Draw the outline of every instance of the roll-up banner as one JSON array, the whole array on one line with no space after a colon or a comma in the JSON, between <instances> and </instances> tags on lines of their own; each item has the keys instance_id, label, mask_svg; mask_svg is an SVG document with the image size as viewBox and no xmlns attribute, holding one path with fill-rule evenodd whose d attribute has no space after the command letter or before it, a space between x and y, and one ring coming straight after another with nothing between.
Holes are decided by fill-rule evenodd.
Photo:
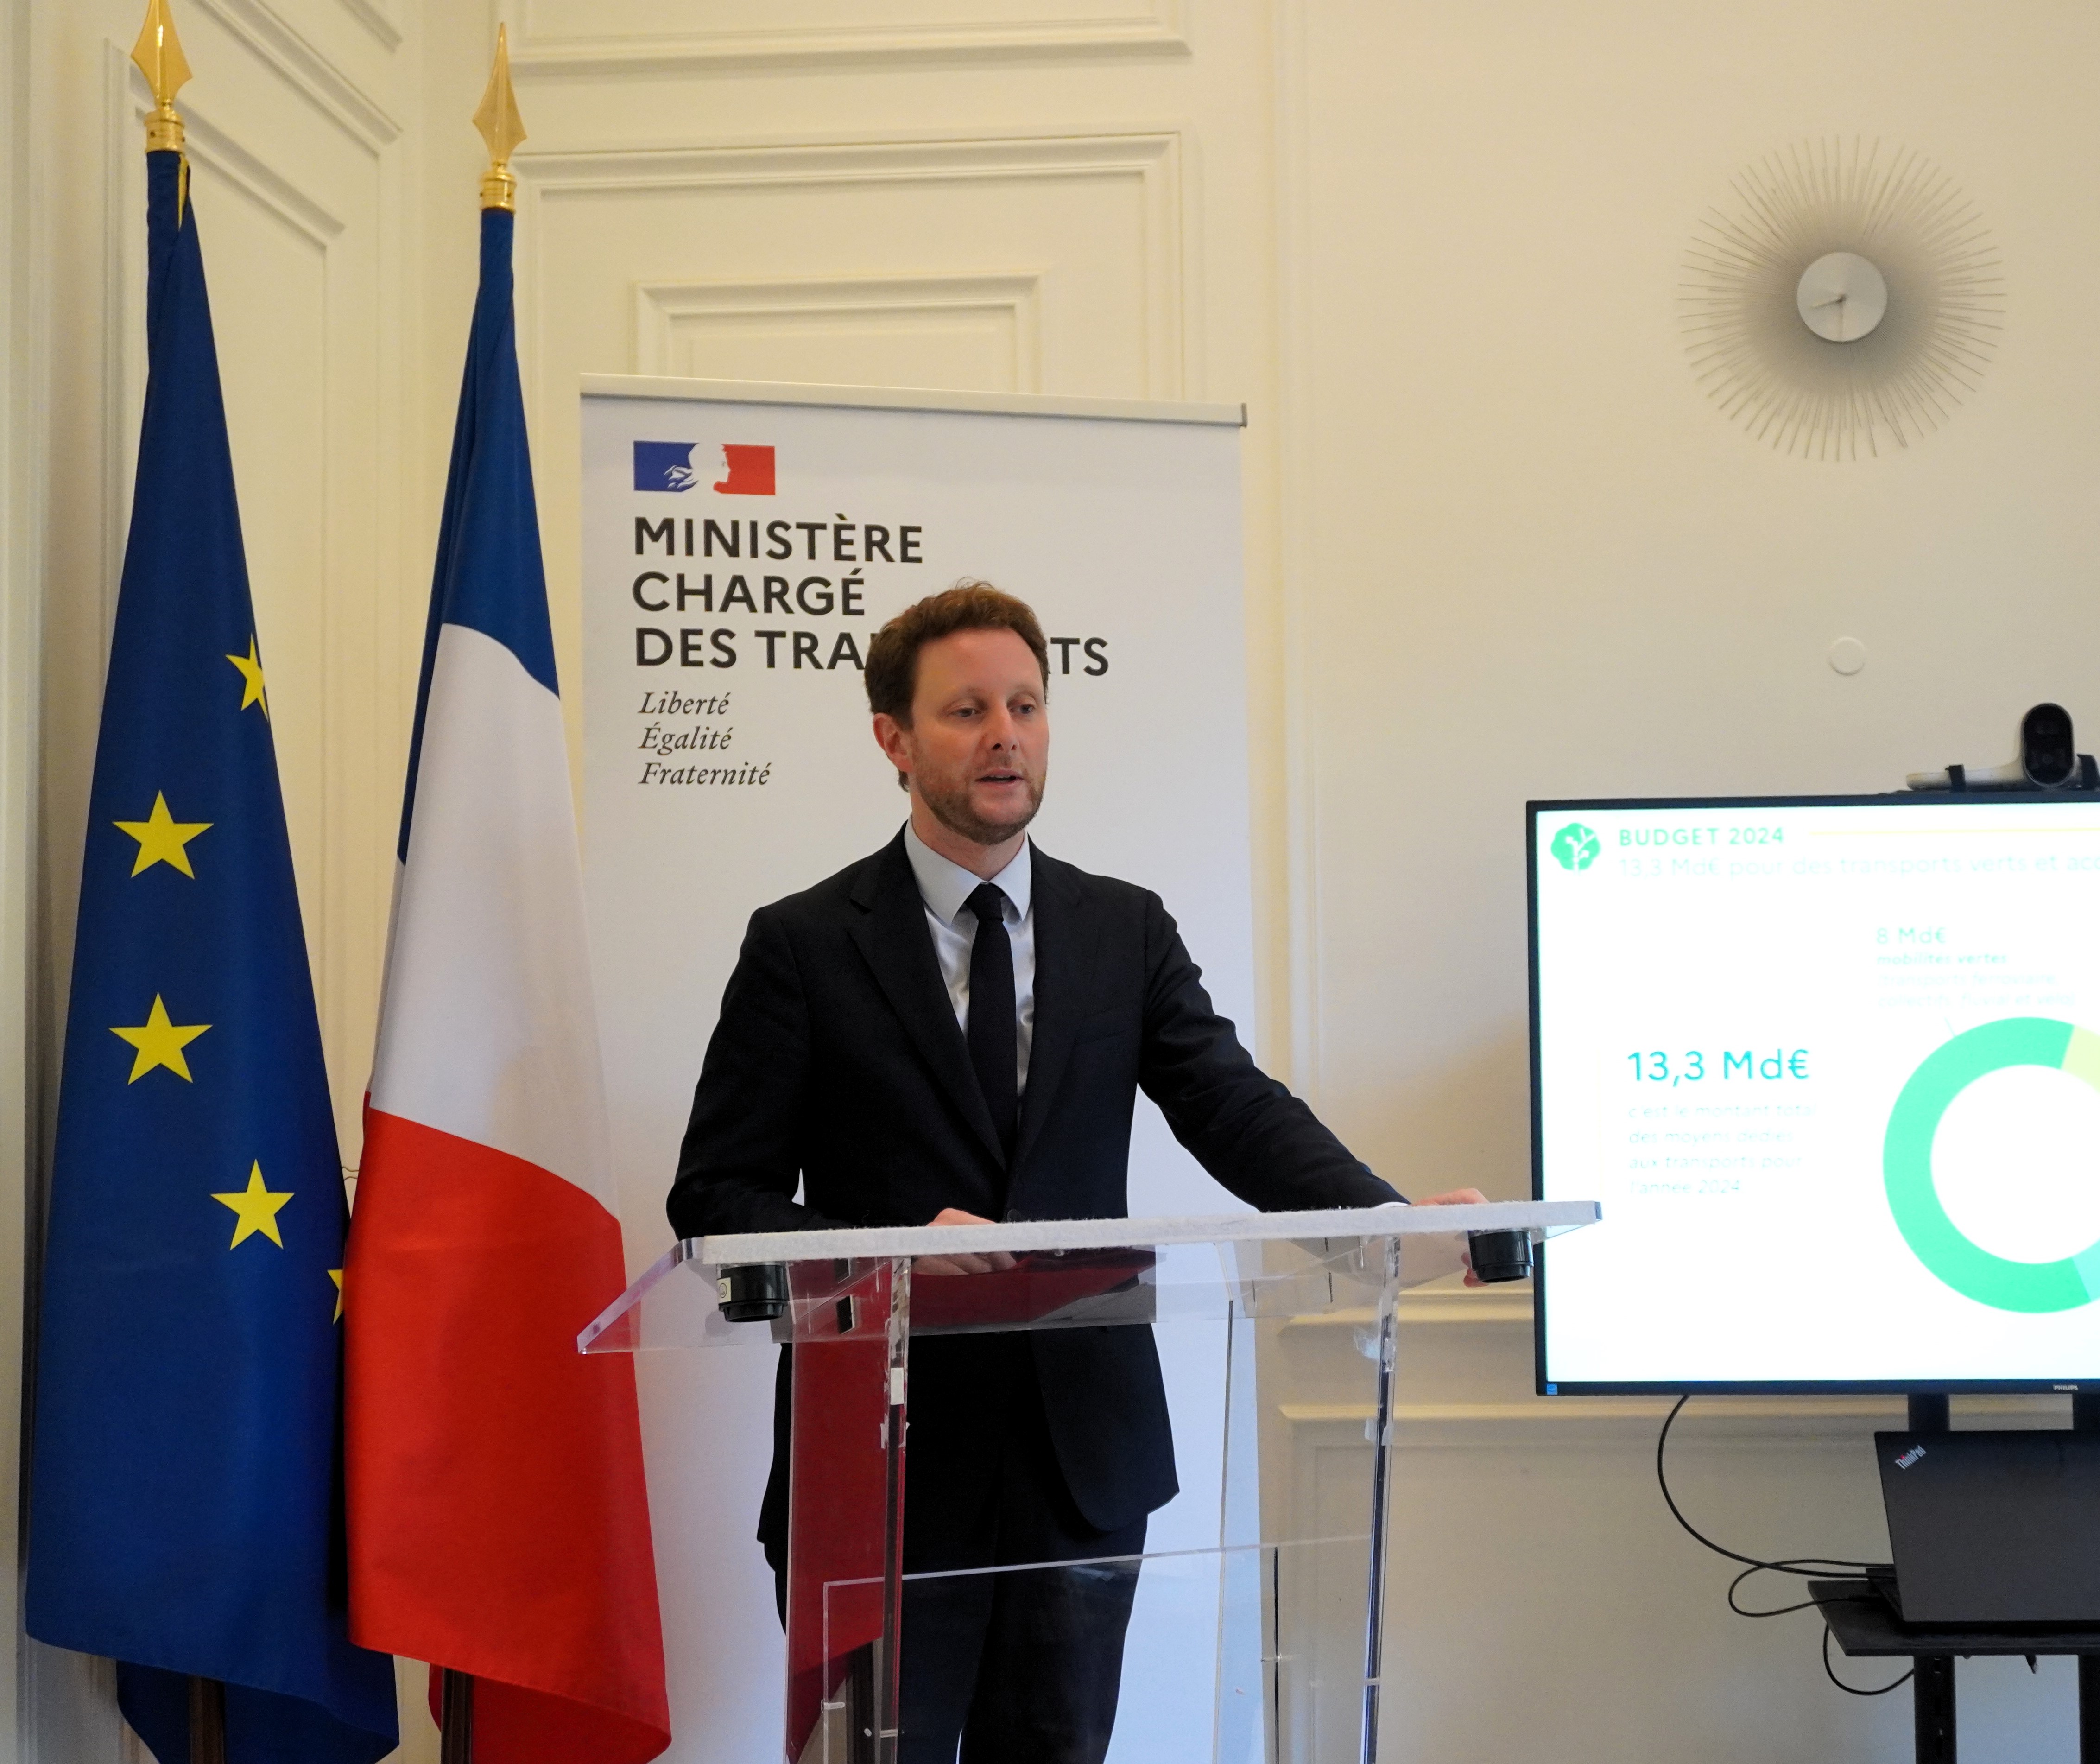
<instances>
[{"instance_id":1,"label":"roll-up banner","mask_svg":"<svg viewBox=\"0 0 2100 1764\"><path fill-rule=\"evenodd\" d=\"M608 1097L630 1270L638 1271L670 1241L663 1203L718 1003L752 909L818 882L894 836L908 805L872 738L861 670L873 632L908 603L965 578L982 578L1033 605L1051 642L1049 781L1033 834L1051 855L1158 891L1179 923L1219 1007L1251 1038L1254 1006L1238 408L731 382L590 377L583 382L584 852ZM778 1755L783 1656L770 1573L752 1538L768 1464L774 1353L763 1348L647 1354L639 1369L676 1738L670 1757L694 1763ZM1140 1098L1130 1172L1133 1214L1227 1211L1238 1205L1197 1167ZM1186 1494L1158 1517L1148 1549L1215 1547L1215 1492L1207 1508ZM1223 1395L1170 1368L1177 1439L1215 1438ZM1127 1700L1114 1755L1135 1757L1145 1735Z\"/></svg>"}]
</instances>

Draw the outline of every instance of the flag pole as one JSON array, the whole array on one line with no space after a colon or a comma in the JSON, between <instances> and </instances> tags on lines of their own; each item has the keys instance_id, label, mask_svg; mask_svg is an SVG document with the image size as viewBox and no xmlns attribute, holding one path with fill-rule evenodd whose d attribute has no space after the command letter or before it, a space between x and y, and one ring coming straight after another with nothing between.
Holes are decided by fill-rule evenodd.
<instances>
[{"instance_id":1,"label":"flag pole","mask_svg":"<svg viewBox=\"0 0 2100 1764\"><path fill-rule=\"evenodd\" d=\"M508 58L506 28L500 24L496 46L487 87L472 119L487 146L491 162L480 183L481 208L514 211L516 179L507 166L511 153L527 137L514 98Z\"/></svg>"},{"instance_id":2,"label":"flag pole","mask_svg":"<svg viewBox=\"0 0 2100 1764\"><path fill-rule=\"evenodd\" d=\"M174 96L189 81L189 65L165 0L148 0L144 22L139 29L139 42L132 45L132 58L153 95L153 113L145 121L146 153L182 153L183 117L175 115ZM218 1678L191 1678L189 1683L189 1764L227 1764L227 1686ZM184 161L180 189L189 189L189 161Z\"/></svg>"},{"instance_id":3,"label":"flag pole","mask_svg":"<svg viewBox=\"0 0 2100 1764\"><path fill-rule=\"evenodd\" d=\"M440 1696L440 1764L472 1764L474 1731L474 1679L470 1674L450 1669L440 1669L442 1674Z\"/></svg>"},{"instance_id":4,"label":"flag pole","mask_svg":"<svg viewBox=\"0 0 2100 1764\"><path fill-rule=\"evenodd\" d=\"M174 107L174 95L192 76L180 46L166 0L149 0L145 20L130 58L145 77L157 106L147 122L146 151L180 151L185 143L183 123Z\"/></svg>"},{"instance_id":5,"label":"flag pole","mask_svg":"<svg viewBox=\"0 0 2100 1764\"><path fill-rule=\"evenodd\" d=\"M507 163L513 151L527 137L510 79L506 28L499 24L496 46L487 86L472 119L488 149L491 161L480 183L480 208L514 212L516 180ZM442 1764L472 1764L474 1752L474 1678L470 1673L443 1668L439 1696Z\"/></svg>"},{"instance_id":6,"label":"flag pole","mask_svg":"<svg viewBox=\"0 0 2100 1764\"><path fill-rule=\"evenodd\" d=\"M148 0L145 19L130 56L147 81L157 107L146 122L146 152L182 152L186 137L183 122L174 108L174 95L192 76L166 0ZM221 1680L193 1675L188 1678L188 1727L190 1764L226 1764L226 1687ZM179 188L187 191L187 160Z\"/></svg>"},{"instance_id":7,"label":"flag pole","mask_svg":"<svg viewBox=\"0 0 2100 1764\"><path fill-rule=\"evenodd\" d=\"M146 152L181 152L185 140L184 126L173 104L176 94L192 76L166 0L148 0L145 19L130 56L147 81L157 107L146 122ZM190 1764L226 1764L226 1691L223 1681L193 1675L188 1678L188 1719ZM182 187L186 188L186 161Z\"/></svg>"},{"instance_id":8,"label":"flag pole","mask_svg":"<svg viewBox=\"0 0 2100 1764\"><path fill-rule=\"evenodd\" d=\"M226 1687L223 1681L192 1676L188 1679L189 1724L189 1764L226 1764Z\"/></svg>"}]
</instances>

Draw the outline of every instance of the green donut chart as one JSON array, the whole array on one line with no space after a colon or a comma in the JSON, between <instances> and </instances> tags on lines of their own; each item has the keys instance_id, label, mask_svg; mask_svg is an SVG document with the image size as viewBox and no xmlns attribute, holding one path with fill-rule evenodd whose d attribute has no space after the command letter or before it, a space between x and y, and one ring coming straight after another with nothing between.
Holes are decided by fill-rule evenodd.
<instances>
[{"instance_id":1,"label":"green donut chart","mask_svg":"<svg viewBox=\"0 0 2100 1764\"><path fill-rule=\"evenodd\" d=\"M2033 1066L2059 1070L2100 1092L2100 1034L2058 1019L2027 1016L1989 1022L1958 1034L1929 1054L1907 1081L1891 1111L1884 1143L1884 1183L1894 1219L1912 1250L1937 1279L1971 1299L1999 1310L2029 1314L2057 1312L2082 1306L2100 1294L2100 1241L2067 1258L2037 1262L2016 1261L1988 1252L1961 1232L1946 1213L1934 1187L1930 1154L1940 1121L1957 1096L1977 1080L2008 1067Z\"/></svg>"}]
</instances>

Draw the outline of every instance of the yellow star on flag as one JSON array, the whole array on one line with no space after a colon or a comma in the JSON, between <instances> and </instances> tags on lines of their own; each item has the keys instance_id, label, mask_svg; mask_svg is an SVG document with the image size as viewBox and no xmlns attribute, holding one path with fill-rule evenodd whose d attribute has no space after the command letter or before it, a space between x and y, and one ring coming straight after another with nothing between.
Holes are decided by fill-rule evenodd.
<instances>
[{"instance_id":1,"label":"yellow star on flag","mask_svg":"<svg viewBox=\"0 0 2100 1764\"><path fill-rule=\"evenodd\" d=\"M337 1293L333 1320L338 1322L342 1320L343 1311L342 1291L343 1281L343 1271L337 1268L327 1271L336 1289Z\"/></svg>"},{"instance_id":2,"label":"yellow star on flag","mask_svg":"<svg viewBox=\"0 0 2100 1764\"><path fill-rule=\"evenodd\" d=\"M155 864L165 862L193 879L195 873L185 851L187 842L214 825L210 823L180 823L173 820L162 794L157 792L150 815L145 821L116 821L113 825L138 842L139 847L131 874L135 877Z\"/></svg>"},{"instance_id":3,"label":"yellow star on flag","mask_svg":"<svg viewBox=\"0 0 2100 1764\"><path fill-rule=\"evenodd\" d=\"M185 1081L193 1081L182 1049L211 1028L209 1024L183 1026L172 1024L161 995L156 994L145 1024L135 1027L112 1027L112 1032L138 1050L126 1083L133 1083L157 1067L165 1067Z\"/></svg>"},{"instance_id":4,"label":"yellow star on flag","mask_svg":"<svg viewBox=\"0 0 2100 1764\"><path fill-rule=\"evenodd\" d=\"M238 1222L229 1248L237 1247L249 1236L260 1233L280 1247L284 1247L276 1215L293 1196L291 1191L271 1192L266 1188L258 1161L253 1164L247 1187L241 1191L214 1193L212 1197L233 1211Z\"/></svg>"},{"instance_id":5,"label":"yellow star on flag","mask_svg":"<svg viewBox=\"0 0 2100 1764\"><path fill-rule=\"evenodd\" d=\"M260 705L267 720L268 714L263 670L258 657L256 640L253 634L246 656L229 653L224 657L240 671L244 679L244 694L239 708L244 710L253 705Z\"/></svg>"}]
</instances>

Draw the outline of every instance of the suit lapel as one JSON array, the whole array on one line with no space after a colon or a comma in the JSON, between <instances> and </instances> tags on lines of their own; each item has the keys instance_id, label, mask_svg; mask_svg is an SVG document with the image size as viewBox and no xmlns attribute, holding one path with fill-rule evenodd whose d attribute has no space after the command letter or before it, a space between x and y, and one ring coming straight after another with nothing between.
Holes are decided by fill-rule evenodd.
<instances>
[{"instance_id":1,"label":"suit lapel","mask_svg":"<svg viewBox=\"0 0 2100 1764\"><path fill-rule=\"evenodd\" d=\"M1012 1172L1018 1176L1048 1116L1088 1002L1088 984L1094 966L1100 927L1086 907L1084 894L1067 866L1047 858L1037 847L1033 852L1033 913L1035 922L1035 1012L1026 1083Z\"/></svg>"},{"instance_id":2,"label":"suit lapel","mask_svg":"<svg viewBox=\"0 0 2100 1764\"><path fill-rule=\"evenodd\" d=\"M997 1165L1004 1165L1003 1153L936 960L922 901L899 833L855 886L852 898L862 913L849 930L891 1006L928 1065Z\"/></svg>"}]
</instances>

